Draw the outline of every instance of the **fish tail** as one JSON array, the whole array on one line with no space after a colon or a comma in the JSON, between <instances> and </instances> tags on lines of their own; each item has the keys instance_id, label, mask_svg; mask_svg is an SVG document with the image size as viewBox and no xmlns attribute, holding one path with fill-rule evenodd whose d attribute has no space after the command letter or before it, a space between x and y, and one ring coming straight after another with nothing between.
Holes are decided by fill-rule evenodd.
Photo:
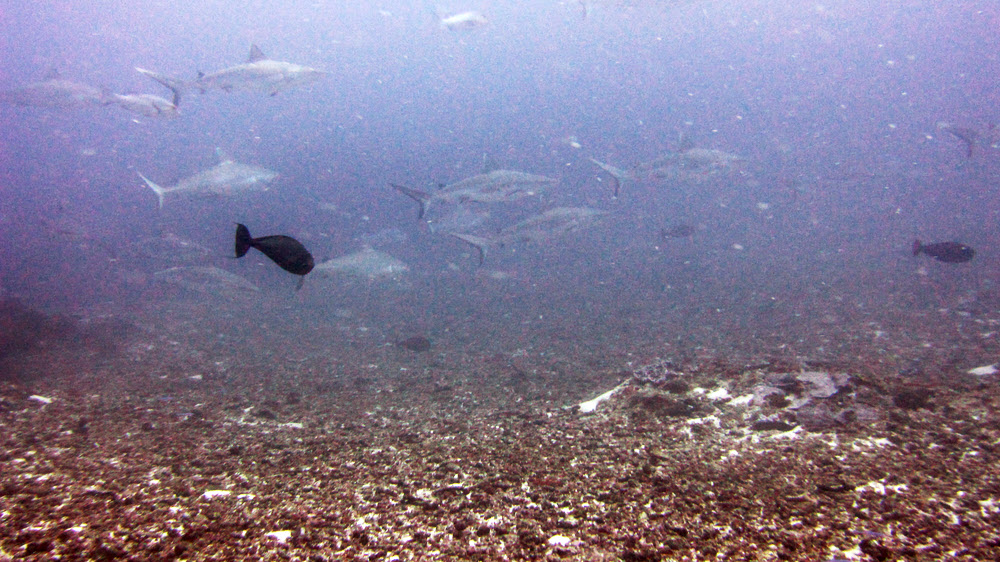
<instances>
[{"instance_id":1,"label":"fish tail","mask_svg":"<svg viewBox=\"0 0 1000 562\"><path fill-rule=\"evenodd\" d=\"M592 158L589 159L612 177L613 185L613 197L617 198L619 194L622 183L631 177L627 171L617 167L604 163Z\"/></svg>"},{"instance_id":2,"label":"fish tail","mask_svg":"<svg viewBox=\"0 0 1000 562\"><path fill-rule=\"evenodd\" d=\"M486 255L490 240L476 236L458 233L448 233L449 235L474 247L478 251L479 259L479 266L483 265Z\"/></svg>"},{"instance_id":3,"label":"fish tail","mask_svg":"<svg viewBox=\"0 0 1000 562\"><path fill-rule=\"evenodd\" d=\"M156 194L158 198L158 205L160 209L162 209L164 202L166 191L161 187L144 176L140 172L139 175L144 181L150 189L152 189Z\"/></svg>"},{"instance_id":4,"label":"fish tail","mask_svg":"<svg viewBox=\"0 0 1000 562\"><path fill-rule=\"evenodd\" d=\"M918 256L923 249L920 239L915 239L912 246L912 256Z\"/></svg>"},{"instance_id":5,"label":"fish tail","mask_svg":"<svg viewBox=\"0 0 1000 562\"><path fill-rule=\"evenodd\" d=\"M235 254L236 258L240 258L244 256L252 245L253 241L248 229L245 225L238 223L235 235Z\"/></svg>"},{"instance_id":6,"label":"fish tail","mask_svg":"<svg viewBox=\"0 0 1000 562\"><path fill-rule=\"evenodd\" d=\"M99 105L109 105L113 104L118 103L116 95L106 86L102 86L100 95L99 100Z\"/></svg>"},{"instance_id":7,"label":"fish tail","mask_svg":"<svg viewBox=\"0 0 1000 562\"><path fill-rule=\"evenodd\" d=\"M178 105L180 101L181 93L190 86L188 83L181 79L169 77L140 67L135 67L136 71L151 78L172 91L173 95L173 101L174 105Z\"/></svg>"},{"instance_id":8,"label":"fish tail","mask_svg":"<svg viewBox=\"0 0 1000 562\"><path fill-rule=\"evenodd\" d=\"M390 185L397 190L418 202L419 206L418 219L422 219L429 207L431 196L425 192L400 185L392 183Z\"/></svg>"}]
</instances>

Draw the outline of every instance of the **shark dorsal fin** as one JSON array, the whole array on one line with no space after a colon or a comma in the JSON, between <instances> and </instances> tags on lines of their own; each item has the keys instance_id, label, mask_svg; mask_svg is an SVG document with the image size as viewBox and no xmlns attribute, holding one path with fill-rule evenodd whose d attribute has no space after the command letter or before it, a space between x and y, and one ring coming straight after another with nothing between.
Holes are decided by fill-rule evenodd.
<instances>
[{"instance_id":1,"label":"shark dorsal fin","mask_svg":"<svg viewBox=\"0 0 1000 562\"><path fill-rule=\"evenodd\" d=\"M61 75L56 68L51 68L45 76L43 80L57 80L61 79Z\"/></svg>"},{"instance_id":2,"label":"shark dorsal fin","mask_svg":"<svg viewBox=\"0 0 1000 562\"><path fill-rule=\"evenodd\" d=\"M487 174L502 169L496 159L484 152L483 157L482 174Z\"/></svg>"},{"instance_id":3,"label":"shark dorsal fin","mask_svg":"<svg viewBox=\"0 0 1000 562\"><path fill-rule=\"evenodd\" d=\"M257 45L253 44L251 47L247 62L252 63L267 59L267 57Z\"/></svg>"},{"instance_id":4,"label":"shark dorsal fin","mask_svg":"<svg viewBox=\"0 0 1000 562\"><path fill-rule=\"evenodd\" d=\"M677 153L686 152L694 148L694 143L692 139L684 131L680 131L678 135L678 146Z\"/></svg>"},{"instance_id":5,"label":"shark dorsal fin","mask_svg":"<svg viewBox=\"0 0 1000 562\"><path fill-rule=\"evenodd\" d=\"M233 162L232 158L227 154L225 150L220 147L216 147L215 151L220 163Z\"/></svg>"}]
</instances>

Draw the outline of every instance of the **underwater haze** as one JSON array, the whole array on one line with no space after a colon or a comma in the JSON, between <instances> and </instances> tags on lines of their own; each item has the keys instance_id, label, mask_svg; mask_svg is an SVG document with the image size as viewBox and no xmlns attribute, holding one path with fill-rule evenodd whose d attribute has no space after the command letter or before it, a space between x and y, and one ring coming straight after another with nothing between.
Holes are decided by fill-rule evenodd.
<instances>
[{"instance_id":1,"label":"underwater haze","mask_svg":"<svg viewBox=\"0 0 1000 562\"><path fill-rule=\"evenodd\" d=\"M143 381L160 380L150 408L171 409L170 420L211 417L203 397L181 406L189 377L197 376L212 399L261 403L272 392L292 408L315 399L353 402L356 415L413 402L415 420L439 407L470 415L529 408L555 412L641 376L649 364L703 372L711 363L742 366L713 374L713 384L754 366L772 374L817 369L936 384L1000 362L1000 248L999 6L989 1L542 0L333 2L41 0L0 5L0 321L0 380L24 385L23 396L58 394L89 377L142 395ZM272 404L256 423L298 421ZM233 254L238 222L255 238L241 241L244 258ZM24 541L15 537L0 542L12 554ZM801 559L841 554L826 548Z\"/></svg>"},{"instance_id":2,"label":"underwater haze","mask_svg":"<svg viewBox=\"0 0 1000 562\"><path fill-rule=\"evenodd\" d=\"M158 265L141 251L143 238L171 233L211 249L211 264L252 277L253 268L225 260L233 222L300 237L323 260L357 249L359 236L396 228L405 239L394 248L426 284L442 286L476 274L476 263L462 257L462 246L428 236L414 218L413 202L387 188L390 181L428 189L481 172L484 161L559 178L559 186L539 199L491 213L523 214L554 206L590 206L612 213L601 231L493 253L484 267L517 270L523 285L448 284L457 301L469 290L526 295L565 313L564 299L598 302L605 309L653 308L657 317L679 308L720 309L738 317L762 306L776 313L811 305L855 308L862 297L878 308L880 291L924 294L929 283L972 292L989 282L995 218L992 202L995 150L987 140L967 159L960 140L937 127L942 121L985 131L992 126L996 65L993 9L973 2L946 6L923 2L879 3L590 2L505 2L447 7L430 4L389 3L353 8L313 1L255 5L150 3L132 7L100 2L5 7L2 82L9 89L40 80L49 70L118 93L169 93L132 69L136 66L183 78L243 62L252 43L271 57L328 71L326 78L270 96L256 92L185 92L175 120L155 120L110 106L68 110L17 106L2 107L4 180L2 288L45 309L79 310L103 301L125 305L150 298L147 279ZM249 200L214 199L169 203L161 212L136 173L166 184L217 164L216 150L281 174L268 192ZM630 182L614 200L608 178L589 158L627 168L677 150L680 140L740 156L738 168L692 182L678 177ZM959 239L981 251L975 263L960 269L932 265L924 277L907 252L913 239ZM435 15L474 9L489 15L487 24L471 29L444 29ZM689 239L660 241L659 230L681 222L697 228ZM338 300L336 289L298 295L299 301ZM422 303L422 288L414 288L413 307L452 306L447 302ZM276 274L267 278L269 292L287 289ZM822 303L830 291L842 292L848 302Z\"/></svg>"}]
</instances>

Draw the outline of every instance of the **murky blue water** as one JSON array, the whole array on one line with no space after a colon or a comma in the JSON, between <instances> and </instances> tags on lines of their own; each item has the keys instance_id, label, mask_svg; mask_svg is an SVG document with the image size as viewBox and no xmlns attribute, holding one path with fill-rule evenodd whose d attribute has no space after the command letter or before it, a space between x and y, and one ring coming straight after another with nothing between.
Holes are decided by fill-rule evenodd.
<instances>
[{"instance_id":1,"label":"murky blue water","mask_svg":"<svg viewBox=\"0 0 1000 562\"><path fill-rule=\"evenodd\" d=\"M907 335L900 311L957 309L991 294L997 274L996 115L1000 9L988 2L614 2L367 3L352 9L339 2L182 3L46 2L0 7L0 82L4 90L43 80L49 69L110 92L170 94L134 66L186 79L244 62L252 43L272 58L329 71L327 78L271 96L260 92L185 92L176 120L156 120L112 106L70 109L0 106L0 291L42 310L85 314L95 306L120 310L169 299L199 299L225 289L210 284L202 291L163 282L156 274L172 267L214 267L243 277L273 299L277 318L364 319L440 335L465 322L474 343L497 337L513 350L521 338L574 338L610 349L633 337L707 345L781 334L751 347L795 346L819 356L831 342L807 334L836 329ZM255 235L286 234L299 239L320 262L372 246L407 263L409 272L389 278L310 277L296 294L295 279L255 252L239 262L231 258L235 222L245 222ZM392 182L428 191L496 167L547 175L560 181L542 194L507 203L440 205L418 222L416 203L388 186ZM139 172L166 186L218 164L217 148L239 161L279 172L268 192L167 202L161 211ZM490 249L482 267L473 248L432 228L434 221L489 237L524 219L556 207L588 207L608 211L603 222L536 242L507 241ZM675 166L663 173L636 173L613 198L611 177L590 159L628 170L692 147L734 154L741 160L726 166ZM943 264L908 252L914 239L968 243L979 252L970 264ZM437 18L466 10L480 10L489 22L473 29L445 30ZM944 126L969 128L978 133L971 158L963 141ZM662 228L693 226L693 235L663 239Z\"/></svg>"}]
</instances>

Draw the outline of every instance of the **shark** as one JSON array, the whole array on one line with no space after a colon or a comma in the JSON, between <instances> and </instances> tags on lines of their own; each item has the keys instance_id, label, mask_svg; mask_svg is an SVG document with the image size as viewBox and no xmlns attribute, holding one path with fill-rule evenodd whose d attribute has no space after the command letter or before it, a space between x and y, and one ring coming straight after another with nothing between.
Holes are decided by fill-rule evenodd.
<instances>
[{"instance_id":1,"label":"shark","mask_svg":"<svg viewBox=\"0 0 1000 562\"><path fill-rule=\"evenodd\" d=\"M500 169L476 175L454 183L446 185L433 192L427 192L410 188L396 184L389 184L395 189L417 201L419 205L418 219L423 218L432 202L461 203L472 201L482 203L498 203L509 202L536 195L545 189L556 184L558 180L548 177L519 171Z\"/></svg>"},{"instance_id":2,"label":"shark","mask_svg":"<svg viewBox=\"0 0 1000 562\"><path fill-rule=\"evenodd\" d=\"M279 173L262 167L239 163L225 156L217 149L221 161L216 166L180 180L173 186L161 187L140 173L140 177L157 196L161 210L167 195L188 197L192 198L208 196L226 196L245 191L266 191L270 182L278 177Z\"/></svg>"},{"instance_id":3,"label":"shark","mask_svg":"<svg viewBox=\"0 0 1000 562\"><path fill-rule=\"evenodd\" d=\"M452 232L446 234L473 246L478 252L480 266L484 262L488 248L518 242L538 242L595 225L607 215L607 211L585 207L558 207L530 217L503 229L496 236L488 237Z\"/></svg>"},{"instance_id":4,"label":"shark","mask_svg":"<svg viewBox=\"0 0 1000 562\"><path fill-rule=\"evenodd\" d=\"M42 81L31 83L16 89L0 92L0 103L37 107L76 108L107 105L109 103L101 89L79 82L63 78L57 70L53 68Z\"/></svg>"},{"instance_id":5,"label":"shark","mask_svg":"<svg viewBox=\"0 0 1000 562\"><path fill-rule=\"evenodd\" d=\"M237 90L264 91L273 96L286 89L315 81L329 74L325 71L289 62L279 61L269 59L255 43L251 47L247 62L209 73L199 72L196 79L187 81L162 75L145 69L137 68L138 71L171 88L180 91L194 89L204 93L210 90L221 90L227 92Z\"/></svg>"}]
</instances>

